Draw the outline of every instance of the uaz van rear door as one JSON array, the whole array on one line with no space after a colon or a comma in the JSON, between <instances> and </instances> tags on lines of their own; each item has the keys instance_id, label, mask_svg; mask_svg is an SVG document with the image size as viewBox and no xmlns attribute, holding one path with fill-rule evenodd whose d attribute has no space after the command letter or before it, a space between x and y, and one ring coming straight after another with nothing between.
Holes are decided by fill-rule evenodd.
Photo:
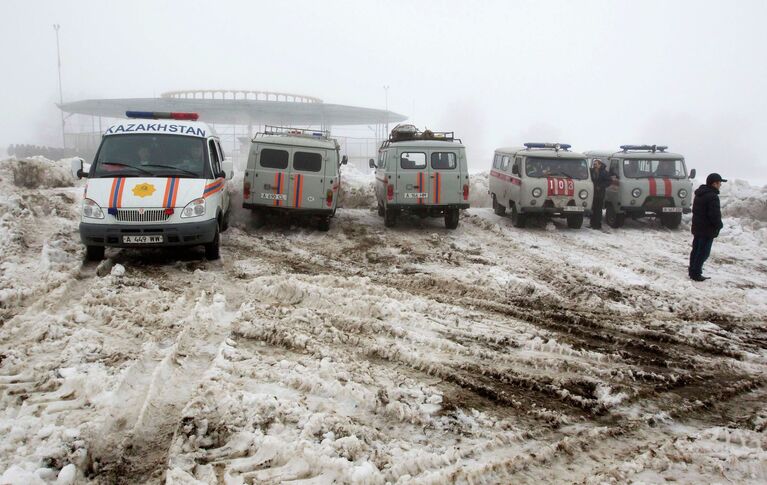
<instances>
[{"instance_id":1,"label":"uaz van rear door","mask_svg":"<svg viewBox=\"0 0 767 485\"><path fill-rule=\"evenodd\" d=\"M319 209L326 208L326 188L328 180L325 168L327 161L327 151L323 149L296 147L293 149L292 168L290 175L289 199L286 205L297 209Z\"/></svg>"},{"instance_id":2,"label":"uaz van rear door","mask_svg":"<svg viewBox=\"0 0 767 485\"><path fill-rule=\"evenodd\" d=\"M429 170L430 192L429 203L433 205L440 205L460 203L462 198L461 169L460 171L460 152L457 150L441 149L430 152Z\"/></svg>"},{"instance_id":3,"label":"uaz van rear door","mask_svg":"<svg viewBox=\"0 0 767 485\"><path fill-rule=\"evenodd\" d=\"M279 145L259 145L257 151L252 190L254 203L274 207L288 207L290 172L289 167L290 149Z\"/></svg>"},{"instance_id":4,"label":"uaz van rear door","mask_svg":"<svg viewBox=\"0 0 767 485\"><path fill-rule=\"evenodd\" d=\"M430 194L429 173L427 161L427 152L416 149L404 149L399 152L399 159L391 160L387 160L387 163L396 163L397 170L396 189L397 194L396 203L406 205L424 205L429 203Z\"/></svg>"}]
</instances>

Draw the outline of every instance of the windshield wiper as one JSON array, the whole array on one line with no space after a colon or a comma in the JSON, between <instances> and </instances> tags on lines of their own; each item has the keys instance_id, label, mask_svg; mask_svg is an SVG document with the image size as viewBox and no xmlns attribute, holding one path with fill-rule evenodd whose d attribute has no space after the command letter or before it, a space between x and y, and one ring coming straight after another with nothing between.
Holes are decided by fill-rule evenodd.
<instances>
[{"instance_id":1,"label":"windshield wiper","mask_svg":"<svg viewBox=\"0 0 767 485\"><path fill-rule=\"evenodd\" d=\"M575 178L570 175L562 171L550 171L548 175L548 176L557 175L564 176L570 178Z\"/></svg>"},{"instance_id":2,"label":"windshield wiper","mask_svg":"<svg viewBox=\"0 0 767 485\"><path fill-rule=\"evenodd\" d=\"M143 166L148 166L164 168L176 170L184 172L194 177L199 177L198 173L185 169L178 167L168 165L158 164L147 164Z\"/></svg>"},{"instance_id":3,"label":"windshield wiper","mask_svg":"<svg viewBox=\"0 0 767 485\"><path fill-rule=\"evenodd\" d=\"M118 162L101 162L101 165L113 165L125 167L132 169L151 175L151 172L147 170L129 164Z\"/></svg>"}]
</instances>

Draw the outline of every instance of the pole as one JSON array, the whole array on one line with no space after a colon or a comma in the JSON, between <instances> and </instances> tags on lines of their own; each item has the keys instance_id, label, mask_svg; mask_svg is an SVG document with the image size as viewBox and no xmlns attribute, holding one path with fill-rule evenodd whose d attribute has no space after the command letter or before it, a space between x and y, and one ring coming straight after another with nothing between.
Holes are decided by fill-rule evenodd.
<instances>
[{"instance_id":1,"label":"pole","mask_svg":"<svg viewBox=\"0 0 767 485\"><path fill-rule=\"evenodd\" d=\"M388 98L388 94L389 86L384 84L383 88L385 92L385 96L386 124L386 129L385 136L388 136L389 132L389 117Z\"/></svg>"},{"instance_id":2,"label":"pole","mask_svg":"<svg viewBox=\"0 0 767 485\"><path fill-rule=\"evenodd\" d=\"M63 92L62 88L61 67L60 45L59 40L59 34L60 24L54 24L53 27L56 33L57 56L58 64L58 74L59 96L59 106L61 118L62 139L63 147L66 147L65 130L65 121L63 109L61 107L63 104Z\"/></svg>"}]
</instances>

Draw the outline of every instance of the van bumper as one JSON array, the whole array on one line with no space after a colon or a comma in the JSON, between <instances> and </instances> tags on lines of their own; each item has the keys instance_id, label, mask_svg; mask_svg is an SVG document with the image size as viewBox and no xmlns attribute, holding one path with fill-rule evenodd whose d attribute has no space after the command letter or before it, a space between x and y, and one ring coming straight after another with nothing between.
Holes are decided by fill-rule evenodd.
<instances>
[{"instance_id":1,"label":"van bumper","mask_svg":"<svg viewBox=\"0 0 767 485\"><path fill-rule=\"evenodd\" d=\"M435 204L425 204L421 205L415 204L397 204L387 203L386 207L393 210L410 211L421 211L425 210L429 211L433 210L440 211L447 209L466 209L470 208L470 203L464 203L442 204L439 205Z\"/></svg>"},{"instance_id":2,"label":"van bumper","mask_svg":"<svg viewBox=\"0 0 767 485\"><path fill-rule=\"evenodd\" d=\"M259 204L244 202L242 208L254 210L263 210L288 214L303 215L312 216L310 215L323 216L333 216L335 212L335 208L319 209L311 209L287 207L281 207L267 206Z\"/></svg>"},{"instance_id":3,"label":"van bumper","mask_svg":"<svg viewBox=\"0 0 767 485\"><path fill-rule=\"evenodd\" d=\"M588 209L584 209L583 211L565 211L561 208L555 207L524 207L521 209L521 213L526 214L533 214L553 216L558 216L565 217L569 215L583 215L588 217L592 215L592 210Z\"/></svg>"},{"instance_id":4,"label":"van bumper","mask_svg":"<svg viewBox=\"0 0 767 485\"><path fill-rule=\"evenodd\" d=\"M156 224L138 225L116 224L96 224L81 222L79 227L80 237L83 244L87 246L132 247L156 247L201 245L214 241L217 223L217 219L210 219L205 221L173 224ZM139 235L163 235L163 243L140 244L123 243L123 236L136 236Z\"/></svg>"}]
</instances>

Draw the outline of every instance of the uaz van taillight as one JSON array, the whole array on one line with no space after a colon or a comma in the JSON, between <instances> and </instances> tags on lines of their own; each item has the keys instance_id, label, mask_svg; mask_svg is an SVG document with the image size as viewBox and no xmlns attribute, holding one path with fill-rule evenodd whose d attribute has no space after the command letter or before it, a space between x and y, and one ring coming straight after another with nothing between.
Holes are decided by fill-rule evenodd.
<instances>
[{"instance_id":1,"label":"uaz van taillight","mask_svg":"<svg viewBox=\"0 0 767 485\"><path fill-rule=\"evenodd\" d=\"M329 189L328 189L326 193L326 203L328 207L331 207L332 206L333 198L333 191Z\"/></svg>"},{"instance_id":2,"label":"uaz van taillight","mask_svg":"<svg viewBox=\"0 0 767 485\"><path fill-rule=\"evenodd\" d=\"M463 198L464 200L468 200L469 196L469 186L470 185L467 184L463 185Z\"/></svg>"},{"instance_id":3,"label":"uaz van taillight","mask_svg":"<svg viewBox=\"0 0 767 485\"><path fill-rule=\"evenodd\" d=\"M394 194L393 185L389 184L387 186L387 198L389 201L393 200L394 196Z\"/></svg>"},{"instance_id":4,"label":"uaz van taillight","mask_svg":"<svg viewBox=\"0 0 767 485\"><path fill-rule=\"evenodd\" d=\"M249 181L244 181L243 186L243 196L245 200L249 199L250 198L250 194L251 186Z\"/></svg>"}]
</instances>

